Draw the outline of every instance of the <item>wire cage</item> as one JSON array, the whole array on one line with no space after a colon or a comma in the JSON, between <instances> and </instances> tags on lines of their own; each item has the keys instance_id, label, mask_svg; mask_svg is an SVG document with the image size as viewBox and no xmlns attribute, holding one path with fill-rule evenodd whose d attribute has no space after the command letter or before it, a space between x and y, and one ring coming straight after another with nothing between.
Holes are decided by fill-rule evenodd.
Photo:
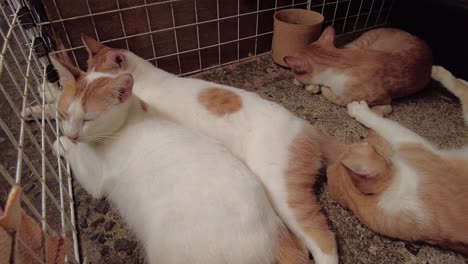
<instances>
[{"instance_id":1,"label":"wire cage","mask_svg":"<svg viewBox=\"0 0 468 264\"><path fill-rule=\"evenodd\" d=\"M86 51L81 43L80 34L85 33L110 46L129 49L163 69L176 74L184 75L248 59L269 52L271 48L274 12L286 8L303 8L317 11L325 15L325 25L333 25L339 34L355 33L386 24L393 0L325 0L315 1L293 0L175 0L171 1L141 0L68 1L60 0L28 1L24 0L1 0L0 31L1 35L0 80L0 145L1 149L0 164L0 203L4 203L12 186L17 185L22 187L21 208L38 223L45 234L56 235L68 239L71 244L65 261L72 263L81 263L84 254L80 253L78 228L76 222L73 183L69 165L51 152L53 143L61 134L59 123L46 114L49 104L55 102L59 92L58 82L47 56L48 53L67 52L76 64L84 70L87 57ZM32 258L38 263L49 262L43 255ZM16 235L16 243L25 243ZM35 251L29 249L29 255L36 255ZM57 40L64 44L58 49ZM26 115L33 112L37 115Z\"/></svg>"}]
</instances>

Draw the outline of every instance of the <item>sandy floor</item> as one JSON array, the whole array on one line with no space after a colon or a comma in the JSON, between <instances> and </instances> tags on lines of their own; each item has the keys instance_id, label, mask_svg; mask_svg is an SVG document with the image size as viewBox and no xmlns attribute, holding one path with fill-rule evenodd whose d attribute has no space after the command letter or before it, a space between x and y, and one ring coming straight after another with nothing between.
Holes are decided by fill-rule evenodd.
<instances>
[{"instance_id":1,"label":"sandy floor","mask_svg":"<svg viewBox=\"0 0 468 264\"><path fill-rule=\"evenodd\" d=\"M324 131L346 142L356 141L365 136L366 130L346 114L346 109L331 104L320 95L314 95L292 84L290 72L274 65L268 55L255 60L232 65L197 74L197 77L254 91L266 99L279 103ZM325 190L326 184L325 176L323 174L318 183L319 195L324 208L330 219L331 225L337 236L341 263L467 263L468 259L458 254L427 245L403 242L383 237L374 233L359 223L352 213L343 209L334 202ZM78 210L82 245L90 263L143 263L142 251L115 211L104 201L93 201L77 186L76 196L79 201ZM431 83L427 90L413 97L395 101L394 112L390 117L415 131L441 147L455 147L466 143L467 130L465 129L458 100L436 84Z\"/></svg>"}]
</instances>

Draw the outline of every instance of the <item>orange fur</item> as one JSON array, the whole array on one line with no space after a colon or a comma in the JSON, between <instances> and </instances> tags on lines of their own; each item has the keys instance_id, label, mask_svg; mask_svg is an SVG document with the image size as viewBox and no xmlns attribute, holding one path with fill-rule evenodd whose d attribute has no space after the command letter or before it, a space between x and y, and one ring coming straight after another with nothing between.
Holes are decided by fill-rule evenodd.
<instances>
[{"instance_id":1,"label":"orange fur","mask_svg":"<svg viewBox=\"0 0 468 264\"><path fill-rule=\"evenodd\" d=\"M294 212L298 221L310 237L314 237L322 251L328 254L334 250L334 235L329 229L326 217L321 212L321 207L314 194L314 188L315 178L321 165L321 160L320 145L316 138L315 132L307 128L300 134L299 134L290 146L290 157L287 172L288 203Z\"/></svg>"},{"instance_id":2,"label":"orange fur","mask_svg":"<svg viewBox=\"0 0 468 264\"><path fill-rule=\"evenodd\" d=\"M239 111L242 107L242 101L241 97L237 94L231 91L220 88L215 87L211 88L208 88L201 91L198 97L198 101L210 112L215 115L219 116L223 116L227 114L231 114Z\"/></svg>"},{"instance_id":3,"label":"orange fur","mask_svg":"<svg viewBox=\"0 0 468 264\"><path fill-rule=\"evenodd\" d=\"M429 81L432 63L431 50L422 40L403 31L390 28L381 28L368 31L351 43L340 49L336 48L333 43L335 35L333 28L328 27L318 40L302 51L294 56L285 56L285 61L292 69L297 80L303 84L322 85L322 93L327 99L336 104L344 106L351 102L365 100L370 106L389 105L392 99L412 94L424 88ZM314 83L314 78L328 70L333 70L335 76L339 74L348 77L339 89L342 93L337 96L328 86L327 82L333 83L333 81L325 80L321 83ZM388 113L392 108L379 109L383 113Z\"/></svg>"},{"instance_id":4,"label":"orange fur","mask_svg":"<svg viewBox=\"0 0 468 264\"><path fill-rule=\"evenodd\" d=\"M343 145L341 150L342 154L335 163L327 168L328 189L333 198L342 206L354 212L360 221L376 232L384 235L410 241L424 241L468 254L468 230L465 225L468 221L468 174L468 161L448 158L432 152L419 144L405 144L401 146L394 152L386 141L372 131L369 136L367 145L362 143ZM418 171L421 177L418 195L429 215L430 223L424 224L419 222L414 212L404 211L391 215L386 214L378 205L380 199L394 179L394 170L390 159L391 155L397 155L414 169ZM371 174L358 173L361 166L365 166L365 170Z\"/></svg>"},{"instance_id":5,"label":"orange fur","mask_svg":"<svg viewBox=\"0 0 468 264\"><path fill-rule=\"evenodd\" d=\"M275 259L278 264L305 264L310 263L308 256L308 251L306 247L294 235L286 226L282 226L278 232L278 239L279 243Z\"/></svg>"}]
</instances>

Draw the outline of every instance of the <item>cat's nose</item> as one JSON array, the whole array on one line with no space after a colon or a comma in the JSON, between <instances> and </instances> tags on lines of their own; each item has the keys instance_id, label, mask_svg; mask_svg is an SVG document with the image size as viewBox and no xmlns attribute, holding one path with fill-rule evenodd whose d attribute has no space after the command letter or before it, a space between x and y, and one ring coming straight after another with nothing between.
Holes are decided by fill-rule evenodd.
<instances>
[{"instance_id":1,"label":"cat's nose","mask_svg":"<svg viewBox=\"0 0 468 264\"><path fill-rule=\"evenodd\" d=\"M80 137L76 134L72 134L74 135L67 135L68 138L73 141L75 141Z\"/></svg>"}]
</instances>

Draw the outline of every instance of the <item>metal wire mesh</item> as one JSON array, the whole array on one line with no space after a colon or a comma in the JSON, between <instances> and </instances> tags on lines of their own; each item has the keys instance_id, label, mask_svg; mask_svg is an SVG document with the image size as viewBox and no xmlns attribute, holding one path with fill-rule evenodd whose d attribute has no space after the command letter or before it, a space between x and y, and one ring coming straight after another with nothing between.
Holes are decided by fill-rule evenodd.
<instances>
[{"instance_id":1,"label":"metal wire mesh","mask_svg":"<svg viewBox=\"0 0 468 264\"><path fill-rule=\"evenodd\" d=\"M69 51L76 64L84 68L87 55L78 34L84 32L111 46L133 50L138 55L152 62L157 66L175 74L188 74L261 55L270 51L273 31L273 15L275 11L288 8L298 8L309 9L322 13L325 18L324 26L333 25L339 35L361 31L386 24L393 0L320 0L316 1L304 0L187 0L157 1L145 0L138 1L104 0L98 5L91 1L85 1L73 11L60 0L44 0L49 20L41 22L41 26L51 26L64 43L66 48L61 51Z\"/></svg>"},{"instance_id":2,"label":"metal wire mesh","mask_svg":"<svg viewBox=\"0 0 468 264\"><path fill-rule=\"evenodd\" d=\"M60 133L58 123L46 117L45 110L46 100L53 100L53 92L46 78L46 59L38 57L37 50L41 43L37 38L40 34L40 29L27 24L29 12L25 12L25 6L20 1L5 1L1 7L0 26L1 37L0 42L1 51L0 64L0 110L0 143L1 147L0 180L0 202L5 202L9 191L14 184L21 186L23 191L22 197L22 209L41 225L43 232L49 234L59 234L72 240L74 245L67 258L70 263L79 263L79 258L78 244L75 223L72 182L69 169L63 161L52 154L52 144ZM30 122L26 121L25 115L26 111L33 111L37 113ZM46 261L38 256L34 256L34 252L30 250L30 254L39 263ZM22 242L16 237L17 241Z\"/></svg>"}]
</instances>

